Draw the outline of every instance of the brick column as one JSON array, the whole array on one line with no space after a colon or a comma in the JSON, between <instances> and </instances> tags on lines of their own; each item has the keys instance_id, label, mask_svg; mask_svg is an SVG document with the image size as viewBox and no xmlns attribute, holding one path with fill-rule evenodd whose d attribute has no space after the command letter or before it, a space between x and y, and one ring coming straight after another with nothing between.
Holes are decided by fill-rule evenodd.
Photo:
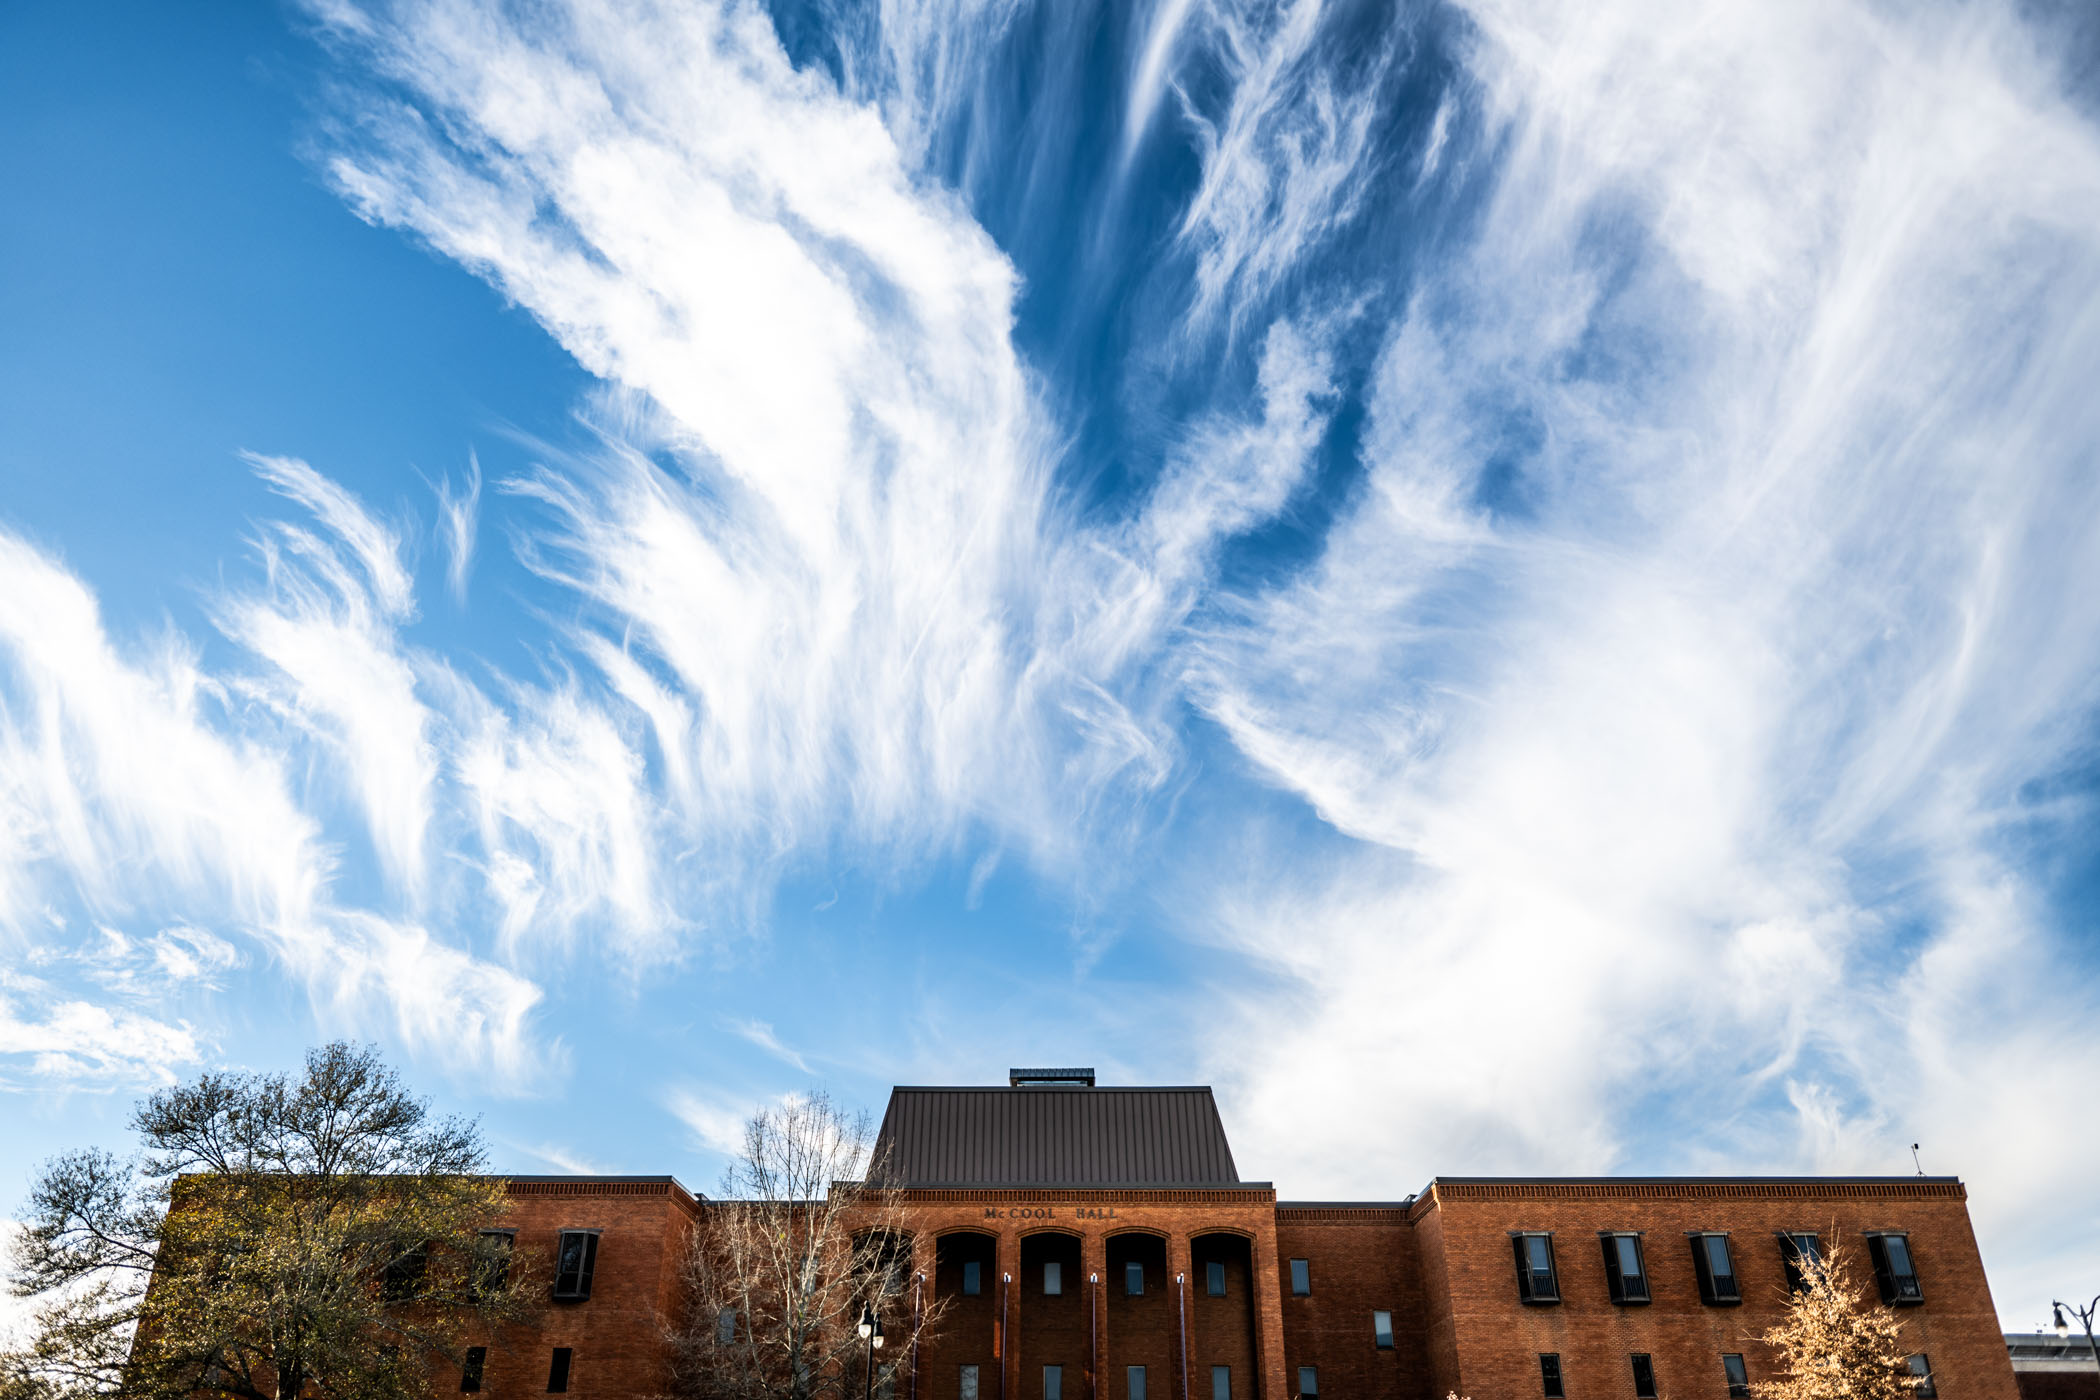
<instances>
[{"instance_id":1,"label":"brick column","mask_svg":"<svg viewBox=\"0 0 2100 1400\"><path fill-rule=\"evenodd\" d=\"M997 1236L995 1283L1000 1290L1000 1314L995 1326L995 1353L1000 1365L999 1400L1018 1400L1021 1395L1019 1361L1018 1330L1021 1284L1019 1237L1013 1225L1009 1224Z\"/></svg>"},{"instance_id":2,"label":"brick column","mask_svg":"<svg viewBox=\"0 0 2100 1400\"><path fill-rule=\"evenodd\" d=\"M1255 1350L1258 1378L1257 1400L1287 1400L1291 1393L1284 1354L1282 1311L1282 1284L1272 1215L1251 1245L1256 1313Z\"/></svg>"},{"instance_id":3,"label":"brick column","mask_svg":"<svg viewBox=\"0 0 2100 1400\"><path fill-rule=\"evenodd\" d=\"M1106 1263L1106 1235L1096 1230L1090 1230L1082 1236L1081 1270L1087 1295L1092 1346L1088 1361L1085 1400L1103 1400L1101 1382L1107 1354ZM1081 1400L1075 1396L1068 1400Z\"/></svg>"},{"instance_id":4,"label":"brick column","mask_svg":"<svg viewBox=\"0 0 2100 1400\"><path fill-rule=\"evenodd\" d=\"M1174 1306L1174 1367L1179 1379L1178 1400L1194 1400L1188 1312L1191 1302L1192 1250L1191 1236L1185 1232L1173 1232L1168 1238L1166 1251L1168 1280Z\"/></svg>"}]
</instances>

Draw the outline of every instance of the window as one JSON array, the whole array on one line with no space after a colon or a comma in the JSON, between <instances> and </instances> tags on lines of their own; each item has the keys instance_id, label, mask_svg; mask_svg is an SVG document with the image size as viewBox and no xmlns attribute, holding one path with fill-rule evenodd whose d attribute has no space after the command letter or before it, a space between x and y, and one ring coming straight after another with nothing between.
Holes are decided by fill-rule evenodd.
<instances>
[{"instance_id":1,"label":"window","mask_svg":"<svg viewBox=\"0 0 2100 1400\"><path fill-rule=\"evenodd\" d=\"M1527 1303L1555 1303L1559 1301L1550 1233L1517 1233L1512 1236L1515 1253L1520 1300Z\"/></svg>"},{"instance_id":2,"label":"window","mask_svg":"<svg viewBox=\"0 0 2100 1400\"><path fill-rule=\"evenodd\" d=\"M500 1291L507 1282L516 1233L510 1230L483 1230L478 1233L478 1256L474 1291L478 1297Z\"/></svg>"},{"instance_id":3,"label":"window","mask_svg":"<svg viewBox=\"0 0 2100 1400\"><path fill-rule=\"evenodd\" d=\"M979 1367L975 1365L962 1365L959 1369L959 1390L960 1400L978 1400L979 1392Z\"/></svg>"},{"instance_id":4,"label":"window","mask_svg":"<svg viewBox=\"0 0 2100 1400\"><path fill-rule=\"evenodd\" d=\"M478 1393L481 1389L487 1351L486 1347L471 1347L466 1350L460 1387L461 1393Z\"/></svg>"},{"instance_id":5,"label":"window","mask_svg":"<svg viewBox=\"0 0 2100 1400\"><path fill-rule=\"evenodd\" d=\"M1315 1400L1319 1394L1317 1368L1310 1366L1302 1366L1297 1369L1299 1395L1307 1400Z\"/></svg>"},{"instance_id":6,"label":"window","mask_svg":"<svg viewBox=\"0 0 2100 1400\"><path fill-rule=\"evenodd\" d=\"M1606 1275L1612 1301L1624 1304L1650 1302L1650 1293L1646 1275L1640 1237L1632 1233L1605 1233L1600 1236L1603 1246Z\"/></svg>"},{"instance_id":7,"label":"window","mask_svg":"<svg viewBox=\"0 0 2100 1400\"><path fill-rule=\"evenodd\" d=\"M1291 1293L1298 1296L1310 1295L1309 1259L1291 1259L1290 1266Z\"/></svg>"},{"instance_id":8,"label":"window","mask_svg":"<svg viewBox=\"0 0 2100 1400\"><path fill-rule=\"evenodd\" d=\"M1922 1302L1922 1294L1905 1234L1891 1233L1869 1233L1867 1238L1874 1271L1881 1298L1885 1304L1908 1305Z\"/></svg>"},{"instance_id":9,"label":"window","mask_svg":"<svg viewBox=\"0 0 2100 1400\"><path fill-rule=\"evenodd\" d=\"M1125 1291L1127 1296L1138 1296L1144 1293L1144 1271L1142 1263L1138 1261L1128 1261L1125 1267Z\"/></svg>"},{"instance_id":10,"label":"window","mask_svg":"<svg viewBox=\"0 0 2100 1400\"><path fill-rule=\"evenodd\" d=\"M1934 1400L1937 1394L1927 1354L1920 1353L1907 1356L1907 1366L1913 1379L1914 1393L1924 1400Z\"/></svg>"},{"instance_id":11,"label":"window","mask_svg":"<svg viewBox=\"0 0 2100 1400\"><path fill-rule=\"evenodd\" d=\"M1563 1400L1565 1393L1559 1354L1555 1353L1539 1354L1542 1383L1542 1393L1546 1400Z\"/></svg>"},{"instance_id":12,"label":"window","mask_svg":"<svg viewBox=\"0 0 2100 1400\"><path fill-rule=\"evenodd\" d=\"M1781 1232L1778 1237L1789 1290L1798 1293L1806 1290L1809 1285L1809 1273L1820 1266L1820 1245L1818 1237L1813 1232Z\"/></svg>"},{"instance_id":13,"label":"window","mask_svg":"<svg viewBox=\"0 0 2100 1400\"><path fill-rule=\"evenodd\" d=\"M1728 1353L1721 1355L1728 1394L1734 1400L1743 1400L1751 1394L1744 1359L1741 1354Z\"/></svg>"},{"instance_id":14,"label":"window","mask_svg":"<svg viewBox=\"0 0 2100 1400\"><path fill-rule=\"evenodd\" d=\"M1654 1400L1658 1393L1650 1354L1634 1353L1630 1356L1634 1383L1634 1393L1638 1400Z\"/></svg>"},{"instance_id":15,"label":"window","mask_svg":"<svg viewBox=\"0 0 2100 1400\"><path fill-rule=\"evenodd\" d=\"M1043 1369L1043 1400L1061 1400L1062 1367L1057 1365L1046 1365Z\"/></svg>"},{"instance_id":16,"label":"window","mask_svg":"<svg viewBox=\"0 0 2100 1400\"><path fill-rule=\"evenodd\" d=\"M1126 1366L1126 1400L1146 1400L1146 1369L1143 1365Z\"/></svg>"},{"instance_id":17,"label":"window","mask_svg":"<svg viewBox=\"0 0 2100 1400\"><path fill-rule=\"evenodd\" d=\"M560 1233L552 1297L558 1300L579 1301L590 1298L598 1236L598 1232L569 1230Z\"/></svg>"},{"instance_id":18,"label":"window","mask_svg":"<svg viewBox=\"0 0 2100 1400\"><path fill-rule=\"evenodd\" d=\"M1742 1301L1741 1290L1733 1264L1728 1238L1724 1233L1692 1233L1690 1240L1702 1301L1709 1305L1736 1305Z\"/></svg>"},{"instance_id":19,"label":"window","mask_svg":"<svg viewBox=\"0 0 2100 1400\"><path fill-rule=\"evenodd\" d=\"M1394 1346L1391 1312L1386 1310L1374 1310L1372 1314L1375 1345L1381 1349L1390 1349Z\"/></svg>"},{"instance_id":20,"label":"window","mask_svg":"<svg viewBox=\"0 0 2100 1400\"><path fill-rule=\"evenodd\" d=\"M1226 1275L1225 1266L1222 1261L1209 1261L1206 1266L1207 1290L1209 1297L1226 1297Z\"/></svg>"},{"instance_id":21,"label":"window","mask_svg":"<svg viewBox=\"0 0 2100 1400\"><path fill-rule=\"evenodd\" d=\"M721 1345L727 1345L735 1342L736 1328L736 1310L732 1307L724 1307L719 1310L716 1325L716 1342Z\"/></svg>"},{"instance_id":22,"label":"window","mask_svg":"<svg viewBox=\"0 0 2100 1400\"><path fill-rule=\"evenodd\" d=\"M962 1291L964 1295L975 1296L981 1294L982 1267L980 1262L972 1260L963 1262L963 1278Z\"/></svg>"},{"instance_id":23,"label":"window","mask_svg":"<svg viewBox=\"0 0 2100 1400\"><path fill-rule=\"evenodd\" d=\"M1043 1268L1043 1292L1048 1296L1062 1295L1062 1282L1061 1261L1045 1261Z\"/></svg>"},{"instance_id":24,"label":"window","mask_svg":"<svg viewBox=\"0 0 2100 1400\"><path fill-rule=\"evenodd\" d=\"M427 1250L419 1244L402 1251L385 1266L382 1295L389 1301L401 1301L414 1298L420 1291L427 1264Z\"/></svg>"},{"instance_id":25,"label":"window","mask_svg":"<svg viewBox=\"0 0 2100 1400\"><path fill-rule=\"evenodd\" d=\"M548 1393L567 1393L569 1385L572 1357L572 1348L553 1348L547 1387Z\"/></svg>"},{"instance_id":26,"label":"window","mask_svg":"<svg viewBox=\"0 0 2100 1400\"><path fill-rule=\"evenodd\" d=\"M1229 1365L1214 1365L1211 1369L1211 1400L1232 1400L1231 1371Z\"/></svg>"}]
</instances>

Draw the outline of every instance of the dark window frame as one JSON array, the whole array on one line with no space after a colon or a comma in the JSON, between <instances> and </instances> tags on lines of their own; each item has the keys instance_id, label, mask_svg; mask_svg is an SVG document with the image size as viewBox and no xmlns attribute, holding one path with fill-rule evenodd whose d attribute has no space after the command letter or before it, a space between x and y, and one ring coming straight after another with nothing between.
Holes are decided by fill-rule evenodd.
<instances>
[{"instance_id":1,"label":"dark window frame","mask_svg":"<svg viewBox=\"0 0 2100 1400\"><path fill-rule=\"evenodd\" d=\"M1658 1400L1659 1392L1651 1353L1629 1353L1633 1378L1635 1400Z\"/></svg>"},{"instance_id":2,"label":"dark window frame","mask_svg":"<svg viewBox=\"0 0 2100 1400\"><path fill-rule=\"evenodd\" d=\"M960 1363L958 1367L958 1395L965 1400L981 1400L982 1393L980 1364L976 1363ZM966 1378L969 1385L963 1385Z\"/></svg>"},{"instance_id":3,"label":"dark window frame","mask_svg":"<svg viewBox=\"0 0 2100 1400\"><path fill-rule=\"evenodd\" d=\"M1728 1396L1733 1400L1743 1400L1751 1394L1745 1357L1739 1353L1722 1353L1722 1360ZM1728 1364L1733 1361L1733 1368Z\"/></svg>"},{"instance_id":4,"label":"dark window frame","mask_svg":"<svg viewBox=\"0 0 2100 1400\"><path fill-rule=\"evenodd\" d=\"M601 1230L591 1229L564 1229L559 1232L555 1257L555 1274L550 1294L553 1301L580 1302L589 1300L592 1294L596 1258ZM572 1266L568 1256L570 1239L579 1239L583 1242Z\"/></svg>"},{"instance_id":5,"label":"dark window frame","mask_svg":"<svg viewBox=\"0 0 2100 1400\"><path fill-rule=\"evenodd\" d=\"M1044 1400L1062 1400L1062 1364L1045 1364L1042 1369L1043 1392Z\"/></svg>"},{"instance_id":6,"label":"dark window frame","mask_svg":"<svg viewBox=\"0 0 2100 1400\"><path fill-rule=\"evenodd\" d=\"M1611 1301L1621 1305L1645 1305L1653 1300L1640 1232L1618 1231L1599 1231L1605 1262L1605 1270ZM1638 1271L1630 1281L1624 1276L1621 1241L1632 1241L1632 1250Z\"/></svg>"},{"instance_id":7,"label":"dark window frame","mask_svg":"<svg viewBox=\"0 0 2100 1400\"><path fill-rule=\"evenodd\" d=\"M1916 1306L1924 1301L1921 1284L1917 1274L1915 1253L1911 1246L1908 1232L1895 1230L1872 1230L1865 1232L1876 1282L1883 1304L1891 1306ZM1908 1265L1908 1272L1898 1273L1890 1256L1888 1241L1898 1240L1901 1254Z\"/></svg>"},{"instance_id":8,"label":"dark window frame","mask_svg":"<svg viewBox=\"0 0 2100 1400\"><path fill-rule=\"evenodd\" d=\"M1378 1350L1392 1350L1395 1345L1392 1310L1386 1309L1373 1309L1372 1313L1374 1345Z\"/></svg>"},{"instance_id":9,"label":"dark window frame","mask_svg":"<svg viewBox=\"0 0 2100 1400\"><path fill-rule=\"evenodd\" d=\"M1539 1353L1539 1358L1543 1400L1565 1400L1566 1391L1559 1353Z\"/></svg>"},{"instance_id":10,"label":"dark window frame","mask_svg":"<svg viewBox=\"0 0 2100 1400\"><path fill-rule=\"evenodd\" d=\"M481 1389L484 1376L487 1351L486 1346L468 1347L464 1356L460 1388L461 1393L478 1393Z\"/></svg>"},{"instance_id":11,"label":"dark window frame","mask_svg":"<svg viewBox=\"0 0 2100 1400\"><path fill-rule=\"evenodd\" d=\"M573 1348L557 1347L552 1349L547 1387L547 1394L568 1393L573 1367Z\"/></svg>"},{"instance_id":12,"label":"dark window frame","mask_svg":"<svg viewBox=\"0 0 2100 1400\"><path fill-rule=\"evenodd\" d=\"M982 1261L973 1259L961 1261L962 1274L961 1291L962 1296L981 1296L983 1292L982 1283Z\"/></svg>"},{"instance_id":13,"label":"dark window frame","mask_svg":"<svg viewBox=\"0 0 2100 1400\"><path fill-rule=\"evenodd\" d=\"M1232 1400L1231 1369L1229 1365L1212 1364L1211 1369L1211 1400Z\"/></svg>"},{"instance_id":14,"label":"dark window frame","mask_svg":"<svg viewBox=\"0 0 2100 1400\"><path fill-rule=\"evenodd\" d=\"M1125 1265L1124 1274L1124 1297L1142 1297L1145 1292L1144 1266L1141 1260L1128 1260Z\"/></svg>"},{"instance_id":15,"label":"dark window frame","mask_svg":"<svg viewBox=\"0 0 2100 1400\"><path fill-rule=\"evenodd\" d=\"M1145 1364L1126 1365L1126 1400L1146 1400L1149 1393Z\"/></svg>"},{"instance_id":16,"label":"dark window frame","mask_svg":"<svg viewBox=\"0 0 2100 1400\"><path fill-rule=\"evenodd\" d=\"M1824 1255L1820 1237L1815 1231L1779 1231L1777 1238L1790 1294L1797 1294L1808 1290L1809 1284L1807 1273L1802 1264L1803 1257L1811 1258L1818 1268ZM1804 1249L1800 1243L1804 1240L1810 1241L1809 1249Z\"/></svg>"},{"instance_id":17,"label":"dark window frame","mask_svg":"<svg viewBox=\"0 0 2100 1400\"><path fill-rule=\"evenodd\" d=\"M1318 1370L1317 1366L1300 1365L1296 1368L1298 1387L1296 1394L1301 1397L1309 1397L1314 1400L1319 1396Z\"/></svg>"},{"instance_id":18,"label":"dark window frame","mask_svg":"<svg viewBox=\"0 0 2100 1400\"><path fill-rule=\"evenodd\" d=\"M1928 1354L1922 1352L1909 1354L1906 1358L1906 1365L1913 1379L1913 1392L1922 1400L1934 1400L1937 1395L1936 1385Z\"/></svg>"},{"instance_id":19,"label":"dark window frame","mask_svg":"<svg viewBox=\"0 0 2100 1400\"><path fill-rule=\"evenodd\" d=\"M404 1250L384 1266L382 1277L382 1297L389 1302L412 1302L422 1294L429 1261L428 1244L420 1243Z\"/></svg>"},{"instance_id":20,"label":"dark window frame","mask_svg":"<svg viewBox=\"0 0 2100 1400\"><path fill-rule=\"evenodd\" d=\"M1540 1305L1560 1304L1561 1296L1558 1286L1557 1259L1551 1231L1510 1231L1510 1237L1513 1244L1520 1301L1527 1304ZM1528 1242L1535 1239L1544 1241L1546 1266L1543 1273L1534 1266Z\"/></svg>"},{"instance_id":21,"label":"dark window frame","mask_svg":"<svg viewBox=\"0 0 2100 1400\"><path fill-rule=\"evenodd\" d=\"M1695 1231L1688 1232L1702 1303L1708 1306L1739 1306L1744 1302L1740 1274L1735 1264L1729 1233L1724 1231ZM1723 1292L1720 1278L1713 1273L1709 1241L1720 1241L1721 1252L1728 1262L1727 1289Z\"/></svg>"},{"instance_id":22,"label":"dark window frame","mask_svg":"<svg viewBox=\"0 0 2100 1400\"><path fill-rule=\"evenodd\" d=\"M1227 1275L1224 1261L1212 1260L1206 1263L1206 1286L1207 1296L1216 1297L1227 1297Z\"/></svg>"},{"instance_id":23,"label":"dark window frame","mask_svg":"<svg viewBox=\"0 0 2100 1400\"><path fill-rule=\"evenodd\" d=\"M1310 1296L1312 1291L1310 1279L1310 1258L1294 1258L1289 1261L1289 1271L1292 1296Z\"/></svg>"},{"instance_id":24,"label":"dark window frame","mask_svg":"<svg viewBox=\"0 0 2100 1400\"><path fill-rule=\"evenodd\" d=\"M1042 1267L1042 1291L1045 1296L1062 1296L1062 1260L1043 1260Z\"/></svg>"}]
</instances>

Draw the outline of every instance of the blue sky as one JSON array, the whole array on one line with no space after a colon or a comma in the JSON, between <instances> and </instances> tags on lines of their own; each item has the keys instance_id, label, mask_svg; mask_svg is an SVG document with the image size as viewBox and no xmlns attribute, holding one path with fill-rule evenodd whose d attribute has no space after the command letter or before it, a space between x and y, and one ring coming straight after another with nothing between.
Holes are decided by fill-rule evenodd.
<instances>
[{"instance_id":1,"label":"blue sky","mask_svg":"<svg viewBox=\"0 0 2100 1400\"><path fill-rule=\"evenodd\" d=\"M1299 1197L1397 1197L1438 1172L1905 1172L1962 1174L2006 1325L2029 1327L2100 1258L2100 1118L2078 1108L2100 1068L2095 702L2100 698L2100 150L2091 34L2048 7L1676 4L940 3L511 7L472 0L295 6L12 5L0 23L0 1067L0 1181L69 1144L116 1141L137 1094L211 1064L279 1068L323 1037L374 1039L441 1104L479 1114L504 1169L671 1172L704 1189L745 1112L816 1082L877 1112L892 1082L994 1082L1013 1063L1090 1063L1110 1082L1215 1083L1244 1172Z\"/></svg>"}]
</instances>

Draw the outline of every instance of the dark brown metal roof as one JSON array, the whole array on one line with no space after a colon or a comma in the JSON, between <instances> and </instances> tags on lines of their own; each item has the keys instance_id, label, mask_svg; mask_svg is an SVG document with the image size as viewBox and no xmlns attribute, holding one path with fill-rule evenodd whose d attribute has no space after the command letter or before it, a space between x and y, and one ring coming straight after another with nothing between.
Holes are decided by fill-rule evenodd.
<instances>
[{"instance_id":1,"label":"dark brown metal roof","mask_svg":"<svg viewBox=\"0 0 2100 1400\"><path fill-rule=\"evenodd\" d=\"M1240 1179L1209 1087L1119 1088L1038 1086L1034 1087L895 1087L876 1140L875 1159L880 1179L903 1186L1062 1186L1173 1187L1238 1185Z\"/></svg>"}]
</instances>

